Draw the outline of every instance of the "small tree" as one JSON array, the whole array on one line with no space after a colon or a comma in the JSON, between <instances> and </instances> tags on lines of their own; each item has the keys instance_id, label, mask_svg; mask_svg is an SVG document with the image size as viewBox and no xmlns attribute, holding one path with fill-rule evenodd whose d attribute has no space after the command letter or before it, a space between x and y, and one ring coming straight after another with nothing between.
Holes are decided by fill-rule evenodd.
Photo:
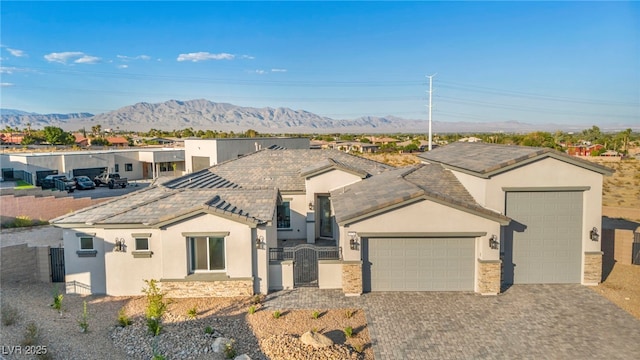
<instances>
[{"instance_id":1,"label":"small tree","mask_svg":"<svg viewBox=\"0 0 640 360\"><path fill-rule=\"evenodd\" d=\"M167 308L167 304L164 300L165 295L160 289L157 284L157 280L153 279L149 280L145 280L146 286L142 291L146 294L147 300L147 305L145 313L147 321L147 325L150 333L154 336L160 335L161 329L161 320Z\"/></svg>"}]
</instances>

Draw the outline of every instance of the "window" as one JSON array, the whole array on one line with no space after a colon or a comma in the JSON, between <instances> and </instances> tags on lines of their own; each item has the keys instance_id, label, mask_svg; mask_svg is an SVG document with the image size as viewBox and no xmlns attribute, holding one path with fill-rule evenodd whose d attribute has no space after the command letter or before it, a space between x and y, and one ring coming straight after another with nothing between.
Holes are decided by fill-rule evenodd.
<instances>
[{"instance_id":1,"label":"window","mask_svg":"<svg viewBox=\"0 0 640 360\"><path fill-rule=\"evenodd\" d=\"M118 173L119 171L119 164L115 164L114 167L114 172Z\"/></svg>"},{"instance_id":2,"label":"window","mask_svg":"<svg viewBox=\"0 0 640 360\"><path fill-rule=\"evenodd\" d=\"M148 238L135 238L135 249L139 251L141 250L144 251L148 251L149 249L149 247Z\"/></svg>"},{"instance_id":3,"label":"window","mask_svg":"<svg viewBox=\"0 0 640 360\"><path fill-rule=\"evenodd\" d=\"M127 171L128 172L133 171L133 165L130 163L126 163L125 166L125 171Z\"/></svg>"},{"instance_id":4,"label":"window","mask_svg":"<svg viewBox=\"0 0 640 360\"><path fill-rule=\"evenodd\" d=\"M203 237L189 237L190 265L191 271L218 271L225 270L225 245L223 237Z\"/></svg>"},{"instance_id":5,"label":"window","mask_svg":"<svg viewBox=\"0 0 640 360\"><path fill-rule=\"evenodd\" d=\"M92 250L94 249L93 244L93 237L80 237L80 250Z\"/></svg>"},{"instance_id":6,"label":"window","mask_svg":"<svg viewBox=\"0 0 640 360\"><path fill-rule=\"evenodd\" d=\"M159 166L159 170L160 172L164 172L173 171L173 163L169 162L162 162L158 164Z\"/></svg>"},{"instance_id":7,"label":"window","mask_svg":"<svg viewBox=\"0 0 640 360\"><path fill-rule=\"evenodd\" d=\"M290 201L284 201L279 205L277 207L277 229L291 229L290 212Z\"/></svg>"}]
</instances>

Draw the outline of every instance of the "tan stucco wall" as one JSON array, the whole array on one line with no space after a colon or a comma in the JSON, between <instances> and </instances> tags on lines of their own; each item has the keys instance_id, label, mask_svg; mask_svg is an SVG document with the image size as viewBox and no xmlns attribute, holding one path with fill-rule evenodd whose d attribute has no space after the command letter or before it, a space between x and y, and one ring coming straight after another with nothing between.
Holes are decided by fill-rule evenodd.
<instances>
[{"instance_id":1,"label":"tan stucco wall","mask_svg":"<svg viewBox=\"0 0 640 360\"><path fill-rule=\"evenodd\" d=\"M145 285L144 280L157 279L162 278L162 264L163 260L162 235L160 229L104 229L105 239L104 243L105 259L106 284L107 294L116 296L133 295L141 294L141 291ZM151 235L148 239L149 248L152 253L150 258L145 257L143 258L134 257L135 245L135 238L131 235L135 233L150 233ZM121 239L125 239L126 248L126 252L114 252L116 238Z\"/></svg>"},{"instance_id":2,"label":"tan stucco wall","mask_svg":"<svg viewBox=\"0 0 640 360\"><path fill-rule=\"evenodd\" d=\"M348 231L365 232L487 232L486 236L478 238L476 249L478 258L485 260L499 260L499 251L490 249L488 239L492 234L500 235L500 223L428 200L421 201L387 212L374 216L340 228L340 245L343 249L344 260L351 261L361 259L360 250L350 250Z\"/></svg>"},{"instance_id":3,"label":"tan stucco wall","mask_svg":"<svg viewBox=\"0 0 640 360\"><path fill-rule=\"evenodd\" d=\"M67 283L67 292L72 292L74 288L76 292L81 293L106 294L105 263L105 248L104 241L105 235L103 229L63 229L63 237L65 252L65 270L66 274L65 279ZM94 240L94 248L97 252L96 257L79 257L76 252L80 247L80 237L75 236L78 233L95 233Z\"/></svg>"},{"instance_id":4,"label":"tan stucco wall","mask_svg":"<svg viewBox=\"0 0 640 360\"><path fill-rule=\"evenodd\" d=\"M601 246L600 241L596 242L589 239L589 231L595 226L601 233L602 199L602 189L603 175L553 158L545 158L494 176L488 180L453 171L462 184L471 189L474 189L472 193L478 202L489 208L505 213L505 200L506 194L503 188L532 188L591 187L583 193L582 242L583 246L582 251L587 252L599 251ZM484 196L479 193L482 184L486 185ZM584 274L584 260L581 272Z\"/></svg>"},{"instance_id":5,"label":"tan stucco wall","mask_svg":"<svg viewBox=\"0 0 640 360\"><path fill-rule=\"evenodd\" d=\"M308 211L308 203L304 194L281 194L283 201L290 201L290 213L291 229L283 230L278 230L277 237L279 239L305 239L307 236L306 219L306 215Z\"/></svg>"},{"instance_id":6,"label":"tan stucco wall","mask_svg":"<svg viewBox=\"0 0 640 360\"><path fill-rule=\"evenodd\" d=\"M335 260L318 260L318 287L321 289L342 289L342 262Z\"/></svg>"},{"instance_id":7,"label":"tan stucco wall","mask_svg":"<svg viewBox=\"0 0 640 360\"><path fill-rule=\"evenodd\" d=\"M163 253L172 255L163 257L162 276L166 279L176 279L183 278L188 275L188 247L186 237L181 233L206 232L230 232L225 239L226 263L226 275L232 278L245 278L252 277L252 255L255 249L255 243L252 238L251 228L247 225L214 215L208 214L203 214L173 225L162 232Z\"/></svg>"},{"instance_id":8,"label":"tan stucco wall","mask_svg":"<svg viewBox=\"0 0 640 360\"><path fill-rule=\"evenodd\" d=\"M494 234L500 236L500 223L428 200L422 200L415 203L359 221L355 223L340 227L340 243L345 261L360 261L362 257L362 246L357 250L350 250L348 231L354 231L360 233L380 232L405 233L486 232L486 235L475 238L475 244L476 258L483 260L499 260L499 250L489 248L489 237ZM478 279L479 265L476 261L475 266L475 279ZM475 292L479 291L478 281L474 281ZM360 245L363 239L359 239Z\"/></svg>"}]
</instances>

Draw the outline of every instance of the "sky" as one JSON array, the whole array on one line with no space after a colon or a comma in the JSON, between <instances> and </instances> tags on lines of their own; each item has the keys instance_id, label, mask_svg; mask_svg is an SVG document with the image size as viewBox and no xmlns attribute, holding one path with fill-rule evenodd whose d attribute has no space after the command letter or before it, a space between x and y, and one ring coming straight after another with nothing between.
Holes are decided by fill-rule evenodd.
<instances>
[{"instance_id":1,"label":"sky","mask_svg":"<svg viewBox=\"0 0 640 360\"><path fill-rule=\"evenodd\" d=\"M338 119L352 119L362 116L392 116L421 120L428 120L429 78L432 74L432 119L441 122L492 122L515 121L533 124L602 125L640 123L640 3L636 2L196 2L115 1L109 2L15 2L3 0L0 5L0 107L39 113L106 112L140 102L201 99L253 107L288 107Z\"/></svg>"}]
</instances>

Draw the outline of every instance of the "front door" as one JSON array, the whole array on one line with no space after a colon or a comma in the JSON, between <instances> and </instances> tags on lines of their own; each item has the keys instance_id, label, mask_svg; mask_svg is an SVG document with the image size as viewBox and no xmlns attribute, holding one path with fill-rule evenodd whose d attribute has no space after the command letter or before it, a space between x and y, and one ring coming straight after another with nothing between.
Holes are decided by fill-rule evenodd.
<instances>
[{"instance_id":1,"label":"front door","mask_svg":"<svg viewBox=\"0 0 640 360\"><path fill-rule=\"evenodd\" d=\"M318 196L319 218L320 221L319 226L320 226L319 233L321 238L333 238L333 220L331 214L331 205L330 200L328 196Z\"/></svg>"}]
</instances>

